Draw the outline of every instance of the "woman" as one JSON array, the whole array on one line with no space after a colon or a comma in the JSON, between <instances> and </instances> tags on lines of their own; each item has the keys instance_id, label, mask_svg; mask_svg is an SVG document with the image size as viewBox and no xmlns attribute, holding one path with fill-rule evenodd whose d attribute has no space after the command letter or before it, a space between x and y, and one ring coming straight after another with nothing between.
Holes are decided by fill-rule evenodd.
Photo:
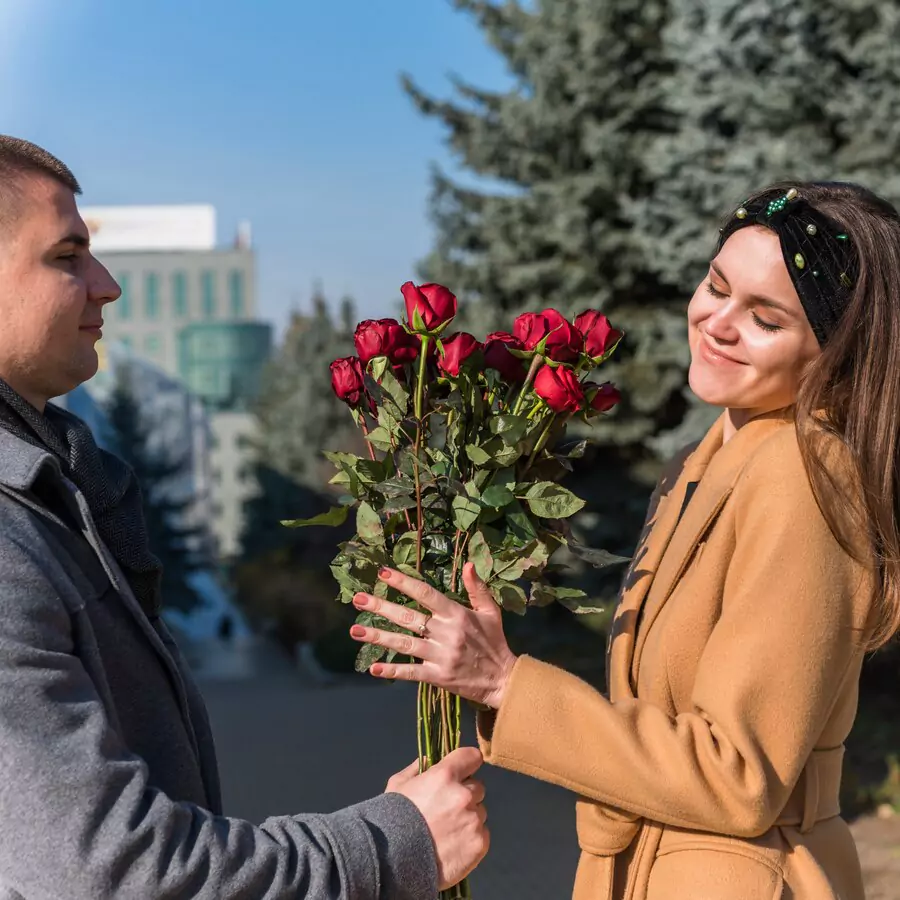
<instances>
[{"instance_id":1,"label":"woman","mask_svg":"<svg viewBox=\"0 0 900 900\"><path fill-rule=\"evenodd\" d=\"M362 594L354 602L410 629L416 638L354 627L354 637L408 653L422 664L372 666L372 675L436 683L492 708L479 716L479 739L487 761L569 788L577 793L577 826L582 855L576 878L575 900L773 900L863 900L862 878L854 845L838 804L843 744L854 720L863 652L883 644L900 626L900 542L897 443L900 430L900 217L893 207L859 186L835 183L779 184L749 199L727 218L711 268L689 303L690 385L698 397L725 410L700 444L678 455L657 485L641 542L622 589L607 656L609 699L566 672L509 651L491 594L467 564L464 576L473 609L464 608L416 580L387 569L380 576L428 610L426 615Z\"/></svg>"}]
</instances>

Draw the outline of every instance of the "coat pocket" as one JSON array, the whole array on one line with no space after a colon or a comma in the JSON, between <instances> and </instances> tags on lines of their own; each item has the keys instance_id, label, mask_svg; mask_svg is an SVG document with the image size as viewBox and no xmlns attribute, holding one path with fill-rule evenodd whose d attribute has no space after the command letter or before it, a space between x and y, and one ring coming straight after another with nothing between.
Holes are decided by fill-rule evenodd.
<instances>
[{"instance_id":1,"label":"coat pocket","mask_svg":"<svg viewBox=\"0 0 900 900\"><path fill-rule=\"evenodd\" d=\"M662 843L652 866L647 888L646 900L744 900L782 900L784 889L784 878L781 866L771 853L764 849L735 839L698 836L693 838L683 835L678 841Z\"/></svg>"}]
</instances>

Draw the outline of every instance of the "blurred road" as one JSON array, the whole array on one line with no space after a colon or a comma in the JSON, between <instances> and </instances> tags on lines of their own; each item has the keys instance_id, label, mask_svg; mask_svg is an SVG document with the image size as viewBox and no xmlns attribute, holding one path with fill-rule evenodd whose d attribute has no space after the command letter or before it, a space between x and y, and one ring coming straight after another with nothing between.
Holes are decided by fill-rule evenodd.
<instances>
[{"instance_id":1,"label":"blurred road","mask_svg":"<svg viewBox=\"0 0 900 900\"><path fill-rule=\"evenodd\" d=\"M415 687L370 683L362 676L349 678L332 687L316 687L265 648L243 649L234 654L220 653L194 654L195 668L210 710L221 765L226 814L259 822L271 815L330 811L382 792L389 776L416 758ZM570 896L577 857L573 800L565 791L522 777L485 766L492 848L489 857L472 878L475 900L563 900ZM259 673L250 678L250 665L255 665ZM474 742L470 728L467 742Z\"/></svg>"}]
</instances>

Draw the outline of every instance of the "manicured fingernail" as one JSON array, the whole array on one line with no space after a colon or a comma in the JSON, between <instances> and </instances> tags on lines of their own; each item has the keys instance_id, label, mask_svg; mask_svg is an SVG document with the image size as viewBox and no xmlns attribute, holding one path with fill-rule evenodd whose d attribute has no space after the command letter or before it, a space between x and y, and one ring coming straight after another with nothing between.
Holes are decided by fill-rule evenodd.
<instances>
[{"instance_id":1,"label":"manicured fingernail","mask_svg":"<svg viewBox=\"0 0 900 900\"><path fill-rule=\"evenodd\" d=\"M383 668L380 664L373 664L370 668L370 673L375 676L379 676L382 674Z\"/></svg>"},{"instance_id":2,"label":"manicured fingernail","mask_svg":"<svg viewBox=\"0 0 900 900\"><path fill-rule=\"evenodd\" d=\"M356 638L360 638L364 637L366 632L364 627L355 625L351 627L350 632L351 636Z\"/></svg>"},{"instance_id":3,"label":"manicured fingernail","mask_svg":"<svg viewBox=\"0 0 900 900\"><path fill-rule=\"evenodd\" d=\"M384 580L388 580L391 575L391 570L385 567L381 567L378 572L378 576Z\"/></svg>"},{"instance_id":4,"label":"manicured fingernail","mask_svg":"<svg viewBox=\"0 0 900 900\"><path fill-rule=\"evenodd\" d=\"M362 608L367 607L369 603L369 599L367 595L359 593L361 594L355 594L353 598L353 603L355 607Z\"/></svg>"}]
</instances>

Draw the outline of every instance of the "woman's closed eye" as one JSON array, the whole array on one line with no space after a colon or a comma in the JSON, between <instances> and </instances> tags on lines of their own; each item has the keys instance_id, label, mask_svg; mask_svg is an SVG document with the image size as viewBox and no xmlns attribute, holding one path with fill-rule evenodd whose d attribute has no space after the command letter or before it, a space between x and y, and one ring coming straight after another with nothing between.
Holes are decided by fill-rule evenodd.
<instances>
[{"instance_id":1,"label":"woman's closed eye","mask_svg":"<svg viewBox=\"0 0 900 900\"><path fill-rule=\"evenodd\" d=\"M772 333L782 330L782 326L761 319L756 312L752 312L751 315L754 322L758 327L767 332ZM718 299L724 299L727 295L716 288L712 281L707 281L706 288L709 294Z\"/></svg>"}]
</instances>

